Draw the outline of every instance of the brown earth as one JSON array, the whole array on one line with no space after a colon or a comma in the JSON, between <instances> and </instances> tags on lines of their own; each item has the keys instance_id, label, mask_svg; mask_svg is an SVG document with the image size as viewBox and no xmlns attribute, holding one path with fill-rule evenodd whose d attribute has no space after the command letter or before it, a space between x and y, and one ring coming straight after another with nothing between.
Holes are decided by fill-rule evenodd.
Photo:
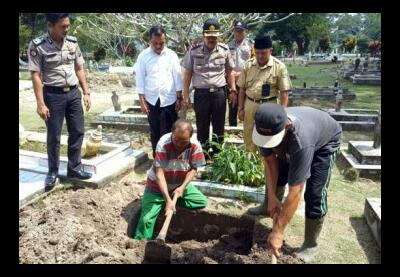
<instances>
[{"instance_id":1,"label":"brown earth","mask_svg":"<svg viewBox=\"0 0 400 277\"><path fill-rule=\"evenodd\" d=\"M44 198L25 207L20 210L19 230L19 257L20 263L144 263L144 250L147 242L131 239L140 211L140 200L144 187L143 182L129 174L121 179L119 183L112 183L106 187L99 189L75 189L71 187L64 189L56 189ZM228 216L207 209L197 212L178 209L177 216L173 219L167 242L172 248L171 263L270 263L271 256L266 246L265 240L270 230L255 224L253 219ZM294 258L291 254L293 250L284 245L279 263L302 263L302 261ZM164 219L161 214L155 229L156 235ZM195 224L190 225L195 229L187 229L188 224L187 216L191 216ZM177 230L182 230L181 226L186 226L187 233L178 234ZM174 241L169 238L175 238L179 241ZM215 204L210 200L211 206ZM252 229L254 234L249 234Z\"/></svg>"}]
</instances>

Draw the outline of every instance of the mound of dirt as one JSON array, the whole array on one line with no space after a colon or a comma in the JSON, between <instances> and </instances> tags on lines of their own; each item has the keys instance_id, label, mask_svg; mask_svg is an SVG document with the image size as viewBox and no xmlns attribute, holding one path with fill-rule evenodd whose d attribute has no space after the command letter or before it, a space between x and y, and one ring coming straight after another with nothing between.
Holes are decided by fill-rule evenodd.
<instances>
[{"instance_id":1,"label":"mound of dirt","mask_svg":"<svg viewBox=\"0 0 400 277\"><path fill-rule=\"evenodd\" d=\"M19 230L19 257L20 263L142 263L145 243L128 238L128 228L132 203L140 201L140 196L143 190L143 185L131 182L123 182L119 184L112 184L106 188L95 190L91 189L67 190L57 192L47 197L44 201L24 208L20 211Z\"/></svg>"},{"instance_id":2,"label":"mound of dirt","mask_svg":"<svg viewBox=\"0 0 400 277\"><path fill-rule=\"evenodd\" d=\"M140 201L144 187L144 182L137 182L137 177L127 175L118 183L111 183L106 187L98 189L65 189L52 192L45 199L20 209L19 232L19 259L20 263L131 263L145 263L144 258L146 242L131 239L140 211ZM235 217L223 216L215 211L205 211L198 213L188 210L188 215L194 222L187 229L189 234L179 233L189 220L182 219L185 215L185 211L180 211L171 224L171 236L175 232L174 236L181 240L168 242L172 250L171 263L185 264L190 263L199 264L216 263L239 264L270 263L271 257L265 240L270 230L260 225L254 225L250 219L238 221ZM284 245L281 256L277 263L304 263L293 257L291 249ZM163 222L163 216L160 216L158 224Z\"/></svg>"}]
</instances>

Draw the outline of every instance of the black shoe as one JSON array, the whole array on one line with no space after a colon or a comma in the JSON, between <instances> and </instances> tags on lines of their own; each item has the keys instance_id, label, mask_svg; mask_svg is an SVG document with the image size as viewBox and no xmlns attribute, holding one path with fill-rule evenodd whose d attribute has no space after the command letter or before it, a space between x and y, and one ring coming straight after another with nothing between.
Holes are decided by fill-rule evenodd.
<instances>
[{"instance_id":1,"label":"black shoe","mask_svg":"<svg viewBox=\"0 0 400 277\"><path fill-rule=\"evenodd\" d=\"M57 174L51 173L46 176L45 183L45 192L47 192L53 189L55 185L57 185L59 183L59 179L57 178Z\"/></svg>"},{"instance_id":2,"label":"black shoe","mask_svg":"<svg viewBox=\"0 0 400 277\"><path fill-rule=\"evenodd\" d=\"M83 179L81 180L90 179L92 176L92 174L87 172L82 171L84 170L80 170L78 171L68 171L67 173L67 177L72 178Z\"/></svg>"}]
</instances>

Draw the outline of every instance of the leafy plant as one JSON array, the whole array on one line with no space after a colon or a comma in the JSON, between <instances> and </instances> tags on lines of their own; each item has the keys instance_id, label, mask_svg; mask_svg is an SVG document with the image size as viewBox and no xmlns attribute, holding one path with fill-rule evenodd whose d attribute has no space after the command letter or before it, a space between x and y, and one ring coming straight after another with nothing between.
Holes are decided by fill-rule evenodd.
<instances>
[{"instance_id":1,"label":"leafy plant","mask_svg":"<svg viewBox=\"0 0 400 277\"><path fill-rule=\"evenodd\" d=\"M214 155L211 163L207 171L207 178L212 181L228 183L229 184L244 185L252 187L260 187L265 185L264 176L264 170L262 161L259 155L245 150L244 145L238 146L227 145L226 143L220 144L214 142L210 142L211 145L220 150L218 154Z\"/></svg>"},{"instance_id":2,"label":"leafy plant","mask_svg":"<svg viewBox=\"0 0 400 277\"><path fill-rule=\"evenodd\" d=\"M125 60L125 65L128 66L133 66L134 64L134 63L131 57L127 57Z\"/></svg>"}]
</instances>

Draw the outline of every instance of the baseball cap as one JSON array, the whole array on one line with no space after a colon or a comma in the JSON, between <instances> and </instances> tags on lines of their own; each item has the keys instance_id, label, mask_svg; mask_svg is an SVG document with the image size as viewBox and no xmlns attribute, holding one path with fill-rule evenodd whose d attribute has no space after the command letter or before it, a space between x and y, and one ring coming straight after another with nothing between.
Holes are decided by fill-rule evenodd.
<instances>
[{"instance_id":1,"label":"baseball cap","mask_svg":"<svg viewBox=\"0 0 400 277\"><path fill-rule=\"evenodd\" d=\"M255 124L253 129L252 138L253 141L257 146L265 148L274 148L280 144L284 136L285 132L285 128L287 121L287 115L285 110L283 106L276 104L269 103L265 103L260 106L257 110L255 116Z\"/></svg>"}]
</instances>

